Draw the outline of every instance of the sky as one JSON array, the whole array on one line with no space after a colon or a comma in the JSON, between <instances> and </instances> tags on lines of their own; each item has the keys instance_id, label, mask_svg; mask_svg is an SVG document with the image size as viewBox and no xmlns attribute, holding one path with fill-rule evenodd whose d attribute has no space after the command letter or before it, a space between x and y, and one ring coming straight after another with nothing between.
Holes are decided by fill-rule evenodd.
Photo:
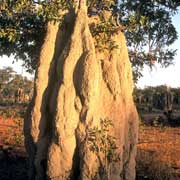
<instances>
[{"instance_id":1,"label":"sky","mask_svg":"<svg viewBox=\"0 0 180 180\"><path fill-rule=\"evenodd\" d=\"M146 66L144 68L142 73L143 75L143 77L139 79L138 84L137 82L137 87L142 88L149 86L166 85L172 87L180 87L180 10L179 13L173 17L173 22L178 32L179 37L173 45L172 48L177 49L177 56L176 56L174 61L174 65L172 65L167 68L161 68L157 63L155 66L151 71L150 68ZM9 66L13 67L13 68L17 73L22 75L24 76L28 76L29 78L33 78L33 76L28 73L27 74L25 70L22 66L22 62L20 61L16 62L13 64L12 65L13 59L13 57L8 58L7 56L2 56L4 57L0 57L0 68L6 67Z\"/></svg>"},{"instance_id":2,"label":"sky","mask_svg":"<svg viewBox=\"0 0 180 180\"><path fill-rule=\"evenodd\" d=\"M1 56L3 57L0 57L0 69L5 68L3 67L8 67L8 66L13 68L13 70L17 72L17 73L23 75L21 76L25 76L29 78L30 79L34 78L33 77L33 75L26 72L25 68L22 66L23 62L19 60L20 61L15 61L13 64L14 59L13 56L9 57L5 56Z\"/></svg>"}]
</instances>

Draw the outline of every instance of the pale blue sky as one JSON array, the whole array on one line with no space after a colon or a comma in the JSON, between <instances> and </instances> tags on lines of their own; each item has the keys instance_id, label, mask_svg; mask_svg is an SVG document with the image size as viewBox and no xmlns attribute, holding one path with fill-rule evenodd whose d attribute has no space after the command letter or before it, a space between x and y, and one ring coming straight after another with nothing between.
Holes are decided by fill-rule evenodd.
<instances>
[{"instance_id":1,"label":"pale blue sky","mask_svg":"<svg viewBox=\"0 0 180 180\"><path fill-rule=\"evenodd\" d=\"M180 37L178 39L173 46L173 48L178 49L177 54L177 55L175 58L174 64L167 68L163 68L163 69L158 65L155 66L152 71L151 71L149 67L144 67L143 74L143 76L139 81L137 85L137 86L142 88L146 86L166 85L173 87L180 87ZM29 74L25 72L25 70L22 66L22 62L20 61L16 62L13 64L12 65L13 57L8 58L7 56L2 56L4 57L0 57L0 68L8 66L12 66L14 70L21 74L25 76L30 76ZM180 10L179 12L173 19L173 21L175 25L179 35L180 36Z\"/></svg>"}]
</instances>

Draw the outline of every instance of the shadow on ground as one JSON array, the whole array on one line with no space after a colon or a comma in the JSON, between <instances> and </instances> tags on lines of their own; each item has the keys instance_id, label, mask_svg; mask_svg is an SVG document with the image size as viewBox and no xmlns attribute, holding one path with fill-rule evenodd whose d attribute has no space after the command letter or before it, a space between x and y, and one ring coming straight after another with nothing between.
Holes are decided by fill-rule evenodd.
<instances>
[{"instance_id":1,"label":"shadow on ground","mask_svg":"<svg viewBox=\"0 0 180 180\"><path fill-rule=\"evenodd\" d=\"M0 152L0 179L3 180L26 180L28 179L27 170L27 160L25 157L15 156L17 155L13 154L14 153L8 154L8 152L3 150L1 151Z\"/></svg>"}]
</instances>

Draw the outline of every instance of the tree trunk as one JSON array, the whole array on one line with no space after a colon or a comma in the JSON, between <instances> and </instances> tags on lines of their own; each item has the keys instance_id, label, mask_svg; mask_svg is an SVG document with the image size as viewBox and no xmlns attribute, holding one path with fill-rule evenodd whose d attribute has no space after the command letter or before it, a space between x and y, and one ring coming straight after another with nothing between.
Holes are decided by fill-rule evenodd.
<instances>
[{"instance_id":1,"label":"tree trunk","mask_svg":"<svg viewBox=\"0 0 180 180\"><path fill-rule=\"evenodd\" d=\"M138 125L137 121L138 117L132 96L133 87L131 67L128 56L124 34L120 31L110 37L119 46L111 51L105 50L101 52L95 49L94 40L90 32L89 27L86 6L83 1L75 14L71 13L65 17L65 20L60 28L58 23L49 23L47 29L47 34L41 51L39 65L36 73L34 93L33 99L29 106L25 120L24 126L25 144L29 157L29 176L31 180L42 180L46 179L55 180L91 180L95 179L100 180L135 180L135 161Z\"/></svg>"}]
</instances>

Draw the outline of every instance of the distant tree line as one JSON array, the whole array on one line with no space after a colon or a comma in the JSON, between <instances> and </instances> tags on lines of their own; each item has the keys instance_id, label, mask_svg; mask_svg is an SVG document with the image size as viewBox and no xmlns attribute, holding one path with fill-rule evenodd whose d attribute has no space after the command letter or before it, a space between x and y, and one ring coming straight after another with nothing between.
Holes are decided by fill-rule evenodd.
<instances>
[{"instance_id":1,"label":"distant tree line","mask_svg":"<svg viewBox=\"0 0 180 180\"><path fill-rule=\"evenodd\" d=\"M149 111L152 111L153 108L166 111L174 109L180 107L180 88L172 88L168 87L165 85L160 85L162 86L150 87L150 86L143 89L141 89L135 88L134 93L134 98L137 105L137 107L146 106L146 109L147 107Z\"/></svg>"},{"instance_id":2,"label":"distant tree line","mask_svg":"<svg viewBox=\"0 0 180 180\"><path fill-rule=\"evenodd\" d=\"M0 103L10 103L8 102L14 103L12 102L17 103L28 102L30 99L32 95L33 85L33 81L29 80L28 78L16 73L11 67L5 67L1 69L0 70Z\"/></svg>"}]
</instances>

